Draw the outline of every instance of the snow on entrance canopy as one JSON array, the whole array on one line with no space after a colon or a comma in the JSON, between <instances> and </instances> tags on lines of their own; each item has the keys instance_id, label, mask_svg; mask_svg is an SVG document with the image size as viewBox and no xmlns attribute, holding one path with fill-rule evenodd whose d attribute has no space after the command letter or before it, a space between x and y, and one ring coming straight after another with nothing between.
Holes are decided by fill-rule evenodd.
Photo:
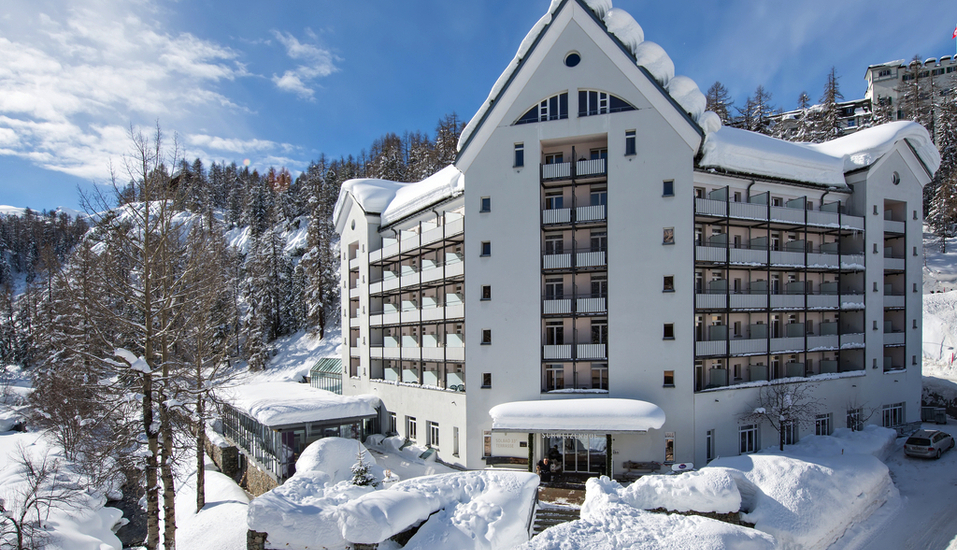
<instances>
[{"instance_id":1,"label":"snow on entrance canopy","mask_svg":"<svg viewBox=\"0 0 957 550\"><path fill-rule=\"evenodd\" d=\"M637 65L645 68L653 77L692 118L706 133L716 130L721 127L720 119L716 114L704 110L705 97L693 81L686 77L676 77L674 64L663 48L656 43L644 40L644 31L627 11L612 7L611 0L580 0L604 25L607 32L621 43L633 56ZM486 100L464 128L458 143L458 150L461 151L506 86L509 80L529 53L538 38L551 22L554 15L564 3L577 0L552 0L547 12L532 28L521 43L514 57L493 86ZM668 86L674 78L682 79L674 89Z\"/></svg>"},{"instance_id":2,"label":"snow on entrance canopy","mask_svg":"<svg viewBox=\"0 0 957 550\"><path fill-rule=\"evenodd\" d=\"M651 403L638 400L615 398L591 399L526 401L503 403L492 408L489 412L493 422L492 427L493 431L546 432L561 432L565 433L598 432L604 433L646 431L650 429L659 429L665 423L665 414L661 408Z\"/></svg>"},{"instance_id":3,"label":"snow on entrance canopy","mask_svg":"<svg viewBox=\"0 0 957 550\"><path fill-rule=\"evenodd\" d=\"M811 183L845 190L845 172L866 168L890 151L903 139L910 145L932 175L940 165L940 157L926 130L914 122L898 121L862 130L850 135L820 144L792 143L745 130L726 127L707 135L702 147L703 156L699 164L703 168L716 168L728 171Z\"/></svg>"},{"instance_id":4,"label":"snow on entrance canopy","mask_svg":"<svg viewBox=\"0 0 957 550\"><path fill-rule=\"evenodd\" d=\"M265 426L273 427L329 420L373 416L377 415L376 409L380 401L377 397L364 395L358 396L343 396L296 382L271 382L234 386L223 391L222 395L227 403Z\"/></svg>"},{"instance_id":5,"label":"snow on entrance canopy","mask_svg":"<svg viewBox=\"0 0 957 550\"><path fill-rule=\"evenodd\" d=\"M337 227L347 196L351 195L359 207L367 214L381 214L382 225L387 225L431 205L464 192L464 176L454 165L449 165L426 179L415 183L405 183L379 179L351 179L342 184L334 212L334 222Z\"/></svg>"}]
</instances>

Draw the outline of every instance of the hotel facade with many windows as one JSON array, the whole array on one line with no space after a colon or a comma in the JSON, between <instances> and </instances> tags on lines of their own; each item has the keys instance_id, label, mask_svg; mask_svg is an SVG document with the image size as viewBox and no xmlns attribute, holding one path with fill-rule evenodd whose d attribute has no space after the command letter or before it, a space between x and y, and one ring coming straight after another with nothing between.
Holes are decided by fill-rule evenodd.
<instances>
[{"instance_id":1,"label":"hotel facade with many windows","mask_svg":"<svg viewBox=\"0 0 957 550\"><path fill-rule=\"evenodd\" d=\"M663 52L608 30L607 14L581 0L564 0L530 34L516 60L464 132L456 164L415 185L358 179L345 183L335 212L342 252L343 392L377 394L388 409L383 428L435 450L442 461L468 468L502 465L524 467L550 455L564 472L625 474L753 451L778 440L772 427L742 420L768 384L808 384L821 405L816 417L789 430L788 439L868 424L896 425L919 419L921 376L921 194L939 162L924 129L905 123L871 129L815 149L715 125L685 81L661 69ZM610 421L634 410L633 422Z\"/></svg>"}]
</instances>

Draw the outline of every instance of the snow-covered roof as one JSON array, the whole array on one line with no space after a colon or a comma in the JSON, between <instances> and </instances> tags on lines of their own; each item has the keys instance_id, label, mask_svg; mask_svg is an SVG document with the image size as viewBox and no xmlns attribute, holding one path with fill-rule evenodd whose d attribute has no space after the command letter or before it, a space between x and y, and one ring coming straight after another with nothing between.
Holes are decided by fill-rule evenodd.
<instances>
[{"instance_id":1,"label":"snow-covered roof","mask_svg":"<svg viewBox=\"0 0 957 550\"><path fill-rule=\"evenodd\" d=\"M376 408L380 402L379 398L369 395L343 396L327 391L314 388L307 384L291 382L266 382L268 383L245 384L223 390L222 396L228 404L264 425L272 427L329 420L373 416L377 414Z\"/></svg>"},{"instance_id":2,"label":"snow-covered roof","mask_svg":"<svg viewBox=\"0 0 957 550\"><path fill-rule=\"evenodd\" d=\"M396 182L387 180L366 178L348 180L342 184L334 212L334 222L337 227L346 199L349 195L365 213L381 215L381 220L384 225L397 221L428 206L464 193L464 175L453 165L449 165L421 182L410 183Z\"/></svg>"},{"instance_id":3,"label":"snow-covered roof","mask_svg":"<svg viewBox=\"0 0 957 550\"><path fill-rule=\"evenodd\" d=\"M745 130L726 127L707 135L702 147L703 156L698 165L703 168L715 168L731 172L770 177L821 185L834 188L846 188L844 173L870 166L904 139L911 146L931 175L940 167L940 157L926 130L915 122L897 121L862 130L848 136L818 144L788 142Z\"/></svg>"},{"instance_id":4,"label":"snow-covered roof","mask_svg":"<svg viewBox=\"0 0 957 550\"><path fill-rule=\"evenodd\" d=\"M493 422L492 430L499 431L552 432L574 433L595 431L604 433L644 431L661 428L665 421L665 414L661 408L651 403L639 400L615 398L597 398L591 399L526 401L503 403L492 408L489 412Z\"/></svg>"},{"instance_id":5,"label":"snow-covered roof","mask_svg":"<svg viewBox=\"0 0 957 550\"><path fill-rule=\"evenodd\" d=\"M899 141L906 140L931 174L935 173L940 166L940 155L929 134L923 126L911 121L896 121L865 129L852 134L819 144L807 144L808 148L821 152L830 156L843 159L845 171L852 171L869 166L891 150Z\"/></svg>"},{"instance_id":6,"label":"snow-covered roof","mask_svg":"<svg viewBox=\"0 0 957 550\"><path fill-rule=\"evenodd\" d=\"M644 31L627 11L612 7L612 0L577 0L590 10L605 27L606 32L620 42L633 57L637 65L645 68L648 72L676 102L705 132L716 130L720 125L720 117L710 116L704 111L705 97L693 80L687 77L676 77L674 63L660 45L644 40ZM560 7L570 0L552 0L547 12L532 28L521 43L517 52L491 89L488 97L465 127L458 142L458 151L462 150L505 88L512 77L550 23ZM673 79L681 79L673 89L669 86Z\"/></svg>"}]
</instances>

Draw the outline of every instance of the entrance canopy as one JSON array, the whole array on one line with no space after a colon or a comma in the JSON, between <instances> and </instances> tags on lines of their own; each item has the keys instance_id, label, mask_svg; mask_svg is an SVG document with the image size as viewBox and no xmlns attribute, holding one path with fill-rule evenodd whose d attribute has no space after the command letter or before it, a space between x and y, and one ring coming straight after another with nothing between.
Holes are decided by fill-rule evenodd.
<instances>
[{"instance_id":1,"label":"entrance canopy","mask_svg":"<svg viewBox=\"0 0 957 550\"><path fill-rule=\"evenodd\" d=\"M650 429L660 429L665 421L665 414L660 407L645 401L617 398L567 399L510 402L495 406L489 412L492 419L492 431L540 433L596 433L645 432Z\"/></svg>"}]
</instances>

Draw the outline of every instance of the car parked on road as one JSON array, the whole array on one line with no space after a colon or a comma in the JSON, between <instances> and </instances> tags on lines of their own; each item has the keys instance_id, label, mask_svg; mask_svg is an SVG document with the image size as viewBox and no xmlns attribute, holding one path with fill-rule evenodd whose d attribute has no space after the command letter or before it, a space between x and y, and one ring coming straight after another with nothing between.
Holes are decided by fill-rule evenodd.
<instances>
[{"instance_id":1,"label":"car parked on road","mask_svg":"<svg viewBox=\"0 0 957 550\"><path fill-rule=\"evenodd\" d=\"M955 446L954 438L948 433L937 430L926 430L922 429L912 434L905 442L904 449L905 454L910 456L930 458L940 458L943 452Z\"/></svg>"}]
</instances>

